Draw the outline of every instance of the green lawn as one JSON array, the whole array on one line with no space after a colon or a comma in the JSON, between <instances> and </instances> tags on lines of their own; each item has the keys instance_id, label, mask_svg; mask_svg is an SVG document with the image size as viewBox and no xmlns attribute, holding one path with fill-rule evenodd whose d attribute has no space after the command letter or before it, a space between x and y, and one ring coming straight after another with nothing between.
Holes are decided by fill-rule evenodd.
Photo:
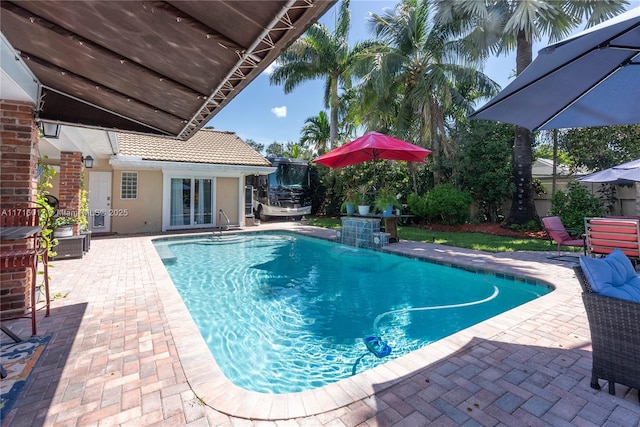
<instances>
[{"instance_id":1,"label":"green lawn","mask_svg":"<svg viewBox=\"0 0 640 427\"><path fill-rule=\"evenodd\" d=\"M427 230L422 228L411 226L398 226L398 235L400 239L439 244L490 252L536 251L546 251L555 250L555 245L551 245L548 240L505 237L479 233L459 232L444 232ZM330 229L336 229L341 226L341 222L339 218L332 218L311 216L307 218L307 224ZM568 251L580 251L580 248L564 248Z\"/></svg>"}]
</instances>

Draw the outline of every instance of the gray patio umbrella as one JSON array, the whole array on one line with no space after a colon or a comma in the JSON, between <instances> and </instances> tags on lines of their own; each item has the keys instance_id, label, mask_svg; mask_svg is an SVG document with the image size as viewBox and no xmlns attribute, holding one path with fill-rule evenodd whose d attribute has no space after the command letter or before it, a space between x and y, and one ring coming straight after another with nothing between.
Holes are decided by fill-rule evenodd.
<instances>
[{"instance_id":1,"label":"gray patio umbrella","mask_svg":"<svg viewBox=\"0 0 640 427\"><path fill-rule=\"evenodd\" d=\"M640 182L640 159L635 160L618 165L611 168L596 172L577 179L577 181L598 183L621 184L631 184L635 182Z\"/></svg>"},{"instance_id":2,"label":"gray patio umbrella","mask_svg":"<svg viewBox=\"0 0 640 427\"><path fill-rule=\"evenodd\" d=\"M636 191L637 195L635 203L635 215L640 217L640 158L632 161L621 164L577 179L577 181L593 183L624 184L635 184Z\"/></svg>"},{"instance_id":3,"label":"gray patio umbrella","mask_svg":"<svg viewBox=\"0 0 640 427\"><path fill-rule=\"evenodd\" d=\"M640 123L640 6L569 38L540 50L534 61L498 95L469 117L476 119L485 119L516 124L532 131L565 128L633 124Z\"/></svg>"}]
</instances>

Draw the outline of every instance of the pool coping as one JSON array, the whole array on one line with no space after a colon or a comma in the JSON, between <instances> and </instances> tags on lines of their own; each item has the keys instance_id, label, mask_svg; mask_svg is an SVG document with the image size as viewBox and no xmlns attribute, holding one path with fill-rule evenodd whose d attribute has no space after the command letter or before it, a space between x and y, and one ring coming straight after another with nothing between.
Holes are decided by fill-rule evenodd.
<instances>
[{"instance_id":1,"label":"pool coping","mask_svg":"<svg viewBox=\"0 0 640 427\"><path fill-rule=\"evenodd\" d=\"M144 240L149 262L175 344L187 381L195 394L206 405L226 415L254 420L275 421L316 415L340 408L374 395L395 385L429 365L442 360L474 340L490 339L546 310L551 302L557 303L576 294L574 289L567 289L552 268L537 270L534 262L525 275L520 268L512 268L494 254L410 241L402 241L385 247L383 251L416 258L473 271L494 273L502 277L517 278L532 283L550 285L555 289L550 293L439 340L415 351L353 376L322 387L297 393L281 394L266 394L245 390L234 384L224 376L189 313L153 244L154 240L169 238L194 238L199 234L182 235L152 236ZM336 231L314 227L301 226L294 229L282 227L275 225L267 230L289 232L316 237L327 240L334 240ZM233 231L238 233L255 232L259 230L249 228Z\"/></svg>"}]
</instances>

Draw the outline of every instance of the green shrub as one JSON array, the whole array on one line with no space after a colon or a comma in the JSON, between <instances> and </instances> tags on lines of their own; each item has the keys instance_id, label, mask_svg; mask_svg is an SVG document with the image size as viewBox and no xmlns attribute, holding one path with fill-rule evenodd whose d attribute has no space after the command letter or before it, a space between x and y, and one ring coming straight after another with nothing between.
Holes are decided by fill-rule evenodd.
<instances>
[{"instance_id":1,"label":"green shrub","mask_svg":"<svg viewBox=\"0 0 640 427\"><path fill-rule=\"evenodd\" d=\"M534 220L530 220L525 224L522 225L518 224L513 224L509 226L509 229L520 232L539 231L542 229L541 225L538 221Z\"/></svg>"},{"instance_id":2,"label":"green shrub","mask_svg":"<svg viewBox=\"0 0 640 427\"><path fill-rule=\"evenodd\" d=\"M426 194L428 211L427 216L429 220L448 225L457 225L462 224L469 220L470 208L472 201L472 197L468 192L460 190L451 184L442 184L436 186Z\"/></svg>"},{"instance_id":3,"label":"green shrub","mask_svg":"<svg viewBox=\"0 0 640 427\"><path fill-rule=\"evenodd\" d=\"M421 196L414 193L408 196L407 204L414 215L424 218L430 222L439 223L447 225L457 225L465 223L469 220L470 208L472 201L471 195L467 192L461 190L450 184L440 184Z\"/></svg>"},{"instance_id":4,"label":"green shrub","mask_svg":"<svg viewBox=\"0 0 640 427\"><path fill-rule=\"evenodd\" d=\"M515 188L512 182L512 166L514 131L512 125L480 120L473 120L459 123L453 131L453 138L456 142L455 146L457 162L456 169L457 173L456 184L470 193L475 201L480 213L473 219L477 222L501 222L504 217L502 210L503 203L511 197Z\"/></svg>"},{"instance_id":5,"label":"green shrub","mask_svg":"<svg viewBox=\"0 0 640 427\"><path fill-rule=\"evenodd\" d=\"M568 183L567 192L557 191L551 199L552 206L549 212L550 215L559 216L567 229L575 230L575 232L584 233L584 217L597 217L606 215L606 210L601 200L589 192L584 186L577 182Z\"/></svg>"},{"instance_id":6,"label":"green shrub","mask_svg":"<svg viewBox=\"0 0 640 427\"><path fill-rule=\"evenodd\" d=\"M407 198L407 204L411 212L415 215L421 218L426 218L428 210L427 203L426 194L421 196L415 193L410 193Z\"/></svg>"}]
</instances>

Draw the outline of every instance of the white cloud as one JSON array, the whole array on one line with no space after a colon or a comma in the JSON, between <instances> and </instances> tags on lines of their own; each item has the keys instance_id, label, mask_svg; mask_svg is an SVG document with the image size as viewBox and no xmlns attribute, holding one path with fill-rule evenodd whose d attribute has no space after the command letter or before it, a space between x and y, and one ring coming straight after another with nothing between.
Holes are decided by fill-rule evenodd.
<instances>
[{"instance_id":1,"label":"white cloud","mask_svg":"<svg viewBox=\"0 0 640 427\"><path fill-rule=\"evenodd\" d=\"M268 67L264 69L262 73L267 75L270 76L273 72L276 67L276 66L275 62L272 62Z\"/></svg>"},{"instance_id":2,"label":"white cloud","mask_svg":"<svg viewBox=\"0 0 640 427\"><path fill-rule=\"evenodd\" d=\"M275 107L271 109L271 112L277 116L275 117L282 118L283 118L287 116L287 108L286 106L282 106L280 107Z\"/></svg>"}]
</instances>

